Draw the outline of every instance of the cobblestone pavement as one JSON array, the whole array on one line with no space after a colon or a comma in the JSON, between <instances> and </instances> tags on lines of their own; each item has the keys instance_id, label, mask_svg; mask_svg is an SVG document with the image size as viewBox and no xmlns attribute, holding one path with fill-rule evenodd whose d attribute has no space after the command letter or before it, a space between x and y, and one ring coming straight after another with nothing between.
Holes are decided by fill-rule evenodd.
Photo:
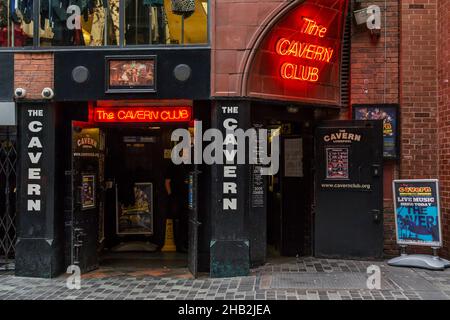
<instances>
[{"instance_id":1,"label":"cobblestone pavement","mask_svg":"<svg viewBox=\"0 0 450 320\"><path fill-rule=\"evenodd\" d=\"M209 279L206 273L193 280L185 268L173 270L167 268L146 270L115 270L103 268L82 277L81 290L70 290L66 288L66 277L62 276L56 279L39 279L15 277L11 271L0 272L0 300L33 299L154 299L158 300L179 299L198 300L196 299L237 300L259 299L280 300L407 300L450 299L450 269L443 271L432 271L416 269L390 267L384 262L357 261L305 258L297 259L293 258L277 261L252 270L251 275L246 277L215 279ZM379 266L382 274L380 290L368 290L366 283L368 277L367 268L371 265Z\"/></svg>"}]
</instances>

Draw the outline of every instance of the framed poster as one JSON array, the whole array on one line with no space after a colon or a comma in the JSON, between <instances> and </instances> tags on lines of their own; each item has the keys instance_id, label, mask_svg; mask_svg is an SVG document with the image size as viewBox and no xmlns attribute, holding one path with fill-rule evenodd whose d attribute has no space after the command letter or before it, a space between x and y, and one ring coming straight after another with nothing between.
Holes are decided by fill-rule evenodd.
<instances>
[{"instance_id":1,"label":"framed poster","mask_svg":"<svg viewBox=\"0 0 450 320\"><path fill-rule=\"evenodd\" d=\"M349 179L349 149L345 147L336 148L326 148L326 179L331 180L345 180Z\"/></svg>"},{"instance_id":2,"label":"framed poster","mask_svg":"<svg viewBox=\"0 0 450 320\"><path fill-rule=\"evenodd\" d=\"M440 215L439 196L438 180L434 179L428 180L394 180L393 185L397 244L402 245L415 245L435 247L441 247L442 243L442 239Z\"/></svg>"},{"instance_id":3,"label":"framed poster","mask_svg":"<svg viewBox=\"0 0 450 320\"><path fill-rule=\"evenodd\" d=\"M285 177L303 177L303 146L301 138L286 138L284 141L284 156L285 166L284 173Z\"/></svg>"},{"instance_id":4,"label":"framed poster","mask_svg":"<svg viewBox=\"0 0 450 320\"><path fill-rule=\"evenodd\" d=\"M156 92L156 56L149 56L109 56L105 57L105 82L106 80L105 87L106 93L148 92Z\"/></svg>"},{"instance_id":5,"label":"framed poster","mask_svg":"<svg viewBox=\"0 0 450 320\"><path fill-rule=\"evenodd\" d=\"M394 159L398 158L399 133L398 132L398 105L394 104L383 104L379 105L353 105L353 119L358 120L383 120L383 135L384 141L383 156L387 159Z\"/></svg>"},{"instance_id":6,"label":"framed poster","mask_svg":"<svg viewBox=\"0 0 450 320\"><path fill-rule=\"evenodd\" d=\"M82 210L85 210L95 208L96 204L95 197L96 196L95 191L95 175L82 175L82 181L81 200Z\"/></svg>"},{"instance_id":7,"label":"framed poster","mask_svg":"<svg viewBox=\"0 0 450 320\"><path fill-rule=\"evenodd\" d=\"M116 231L118 235L153 235L153 183L135 183L133 188L135 201L134 205L127 207L122 205L117 207L117 229Z\"/></svg>"}]
</instances>

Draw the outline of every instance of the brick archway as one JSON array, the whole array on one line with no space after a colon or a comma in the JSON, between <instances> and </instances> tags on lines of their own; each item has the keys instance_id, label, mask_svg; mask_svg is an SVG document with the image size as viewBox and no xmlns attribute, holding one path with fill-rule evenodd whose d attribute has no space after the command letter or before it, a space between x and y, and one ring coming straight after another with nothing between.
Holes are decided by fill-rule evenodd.
<instances>
[{"instance_id":1,"label":"brick archway","mask_svg":"<svg viewBox=\"0 0 450 320\"><path fill-rule=\"evenodd\" d=\"M211 40L211 95L216 97L221 96L239 97L244 95L243 86L244 73L249 60L251 62L252 52L259 46L259 41L281 17L293 7L306 0L277 0L267 1L251 0L239 2L231 2L228 0L211 1L211 17L214 27Z\"/></svg>"},{"instance_id":2,"label":"brick archway","mask_svg":"<svg viewBox=\"0 0 450 320\"><path fill-rule=\"evenodd\" d=\"M303 0L289 4L272 16L270 23L266 24L263 29L253 35L250 49L245 56L242 77L240 83L240 95L266 99L299 101L310 103L333 105L340 105L340 73L342 40L343 30L348 1L323 0L319 1Z\"/></svg>"},{"instance_id":3,"label":"brick archway","mask_svg":"<svg viewBox=\"0 0 450 320\"><path fill-rule=\"evenodd\" d=\"M268 15L266 19L267 23L263 23L257 31L253 36L250 41L250 46L251 50L244 56L243 63L243 71L240 83L240 95L247 96L248 79L251 67L255 57L257 51L263 41L270 32L274 25L294 8L301 4L307 0L297 0L290 3L280 5L277 9L273 11Z\"/></svg>"}]
</instances>

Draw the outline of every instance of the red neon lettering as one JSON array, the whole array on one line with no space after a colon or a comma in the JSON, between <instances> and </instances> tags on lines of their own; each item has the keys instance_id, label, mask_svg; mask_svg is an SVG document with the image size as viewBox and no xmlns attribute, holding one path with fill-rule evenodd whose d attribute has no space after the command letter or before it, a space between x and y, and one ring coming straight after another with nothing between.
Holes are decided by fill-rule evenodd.
<instances>
[{"instance_id":1,"label":"red neon lettering","mask_svg":"<svg viewBox=\"0 0 450 320\"><path fill-rule=\"evenodd\" d=\"M318 68L313 67L313 68L310 69L310 80L308 80L312 82L316 82L320 79L319 78L318 72L319 72Z\"/></svg>"},{"instance_id":2,"label":"red neon lettering","mask_svg":"<svg viewBox=\"0 0 450 320\"><path fill-rule=\"evenodd\" d=\"M121 110L117 112L117 118L120 120L124 120L125 118L125 111Z\"/></svg>"},{"instance_id":3,"label":"red neon lettering","mask_svg":"<svg viewBox=\"0 0 450 320\"><path fill-rule=\"evenodd\" d=\"M323 38L327 32L327 28L317 24L314 20L306 18L302 18L306 23L302 29L302 33L305 33L313 36L317 36L321 38Z\"/></svg>"},{"instance_id":4,"label":"red neon lettering","mask_svg":"<svg viewBox=\"0 0 450 320\"><path fill-rule=\"evenodd\" d=\"M316 46L311 44L310 44L307 49L306 53L305 58L312 60L314 56L309 54L314 54L315 52L315 50Z\"/></svg>"},{"instance_id":5,"label":"red neon lettering","mask_svg":"<svg viewBox=\"0 0 450 320\"><path fill-rule=\"evenodd\" d=\"M281 68L281 75L282 79L303 81L316 82L319 80L319 71L317 67L306 66L289 63L284 63Z\"/></svg>"},{"instance_id":6,"label":"red neon lettering","mask_svg":"<svg viewBox=\"0 0 450 320\"><path fill-rule=\"evenodd\" d=\"M335 50L317 45L307 43L303 43L298 41L291 41L282 37L276 44L276 53L282 56L291 56L313 60L320 61L330 63L331 59Z\"/></svg>"},{"instance_id":7,"label":"red neon lettering","mask_svg":"<svg viewBox=\"0 0 450 320\"><path fill-rule=\"evenodd\" d=\"M282 56L287 55L287 48L286 50L285 45L288 45L289 47L290 41L284 38L283 38L279 40L276 45L276 50L277 54L282 55Z\"/></svg>"},{"instance_id":8,"label":"red neon lettering","mask_svg":"<svg viewBox=\"0 0 450 320\"><path fill-rule=\"evenodd\" d=\"M151 107L147 108L99 108L94 110L94 121L99 122L171 122L190 121L192 113L191 107L168 107L164 108L158 107Z\"/></svg>"}]
</instances>

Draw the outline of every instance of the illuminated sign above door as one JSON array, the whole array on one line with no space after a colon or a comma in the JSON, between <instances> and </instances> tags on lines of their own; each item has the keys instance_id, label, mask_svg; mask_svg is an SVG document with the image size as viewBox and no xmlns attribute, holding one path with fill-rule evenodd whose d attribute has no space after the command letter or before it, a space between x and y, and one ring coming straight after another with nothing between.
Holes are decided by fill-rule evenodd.
<instances>
[{"instance_id":1,"label":"illuminated sign above door","mask_svg":"<svg viewBox=\"0 0 450 320\"><path fill-rule=\"evenodd\" d=\"M120 108L110 107L94 108L94 121L101 123L154 123L177 122L187 122L191 120L192 116L192 108L187 106L185 107L134 107Z\"/></svg>"},{"instance_id":2,"label":"illuminated sign above door","mask_svg":"<svg viewBox=\"0 0 450 320\"><path fill-rule=\"evenodd\" d=\"M249 69L247 80L247 95L260 98L297 101L333 105L339 105L340 95L340 62L344 19L348 0L306 0L288 12L276 22L260 42L259 46L255 53Z\"/></svg>"}]
</instances>

